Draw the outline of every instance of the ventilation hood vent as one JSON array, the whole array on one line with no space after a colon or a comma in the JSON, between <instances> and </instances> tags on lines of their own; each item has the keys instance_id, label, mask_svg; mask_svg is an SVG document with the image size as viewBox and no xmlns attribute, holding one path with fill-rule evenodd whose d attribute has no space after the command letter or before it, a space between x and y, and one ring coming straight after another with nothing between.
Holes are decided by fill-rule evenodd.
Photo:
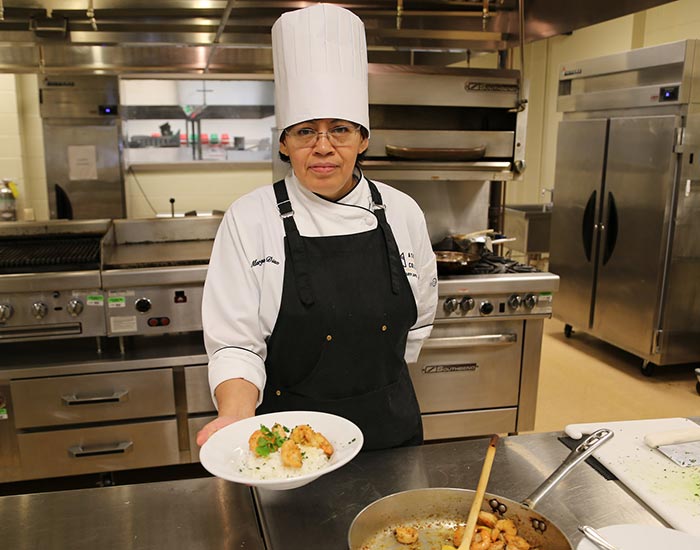
<instances>
[{"instance_id":1,"label":"ventilation hood vent","mask_svg":"<svg viewBox=\"0 0 700 550\"><path fill-rule=\"evenodd\" d=\"M27 72L144 73L214 73L271 72L270 28L282 12L308 6L306 1L161 0L0 0L0 72L11 73ZM354 11L365 22L370 62L418 65L448 65L485 52L504 52L518 44L519 0L356 0L339 4ZM672 0L521 0L524 4L526 42L571 31L592 24L666 3Z\"/></svg>"}]
</instances>

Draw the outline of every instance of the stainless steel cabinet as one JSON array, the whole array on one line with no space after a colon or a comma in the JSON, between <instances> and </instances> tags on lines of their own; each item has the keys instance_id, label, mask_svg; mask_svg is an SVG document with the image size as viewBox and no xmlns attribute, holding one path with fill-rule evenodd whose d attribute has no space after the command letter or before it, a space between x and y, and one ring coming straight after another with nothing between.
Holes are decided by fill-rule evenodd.
<instances>
[{"instance_id":1,"label":"stainless steel cabinet","mask_svg":"<svg viewBox=\"0 0 700 550\"><path fill-rule=\"evenodd\" d=\"M127 372L79 375L75 376L51 377L13 381L10 385L15 407L15 425L18 429L62 425L175 415L175 408L172 373L170 369L161 369Z\"/></svg>"},{"instance_id":2,"label":"stainless steel cabinet","mask_svg":"<svg viewBox=\"0 0 700 550\"><path fill-rule=\"evenodd\" d=\"M654 354L656 329L659 325L665 263L668 243L671 204L675 171L674 134L681 121L674 116L562 121L559 128L556 205L553 214L553 238L551 246L550 268L561 276L560 291L553 311L569 324L582 328L642 357Z\"/></svg>"},{"instance_id":3,"label":"stainless steel cabinet","mask_svg":"<svg viewBox=\"0 0 700 550\"><path fill-rule=\"evenodd\" d=\"M567 324L566 331L570 337L572 328L581 329L642 358L642 371L651 375L654 365L700 361L700 186L700 94L691 84L697 81L696 51L700 42L692 40L568 64L560 70L558 109L565 114L559 125L555 180L556 188L551 230L550 269L561 277L553 314Z\"/></svg>"},{"instance_id":4,"label":"stainless steel cabinet","mask_svg":"<svg viewBox=\"0 0 700 550\"><path fill-rule=\"evenodd\" d=\"M19 450L25 479L34 478L71 475L175 464L179 462L177 427L175 419L165 420L51 431L23 433L18 435Z\"/></svg>"},{"instance_id":5,"label":"stainless steel cabinet","mask_svg":"<svg viewBox=\"0 0 700 550\"><path fill-rule=\"evenodd\" d=\"M6 412L6 418L0 420L0 482L36 479L197 462L199 450L195 440L198 429L216 416L208 385L206 357L198 345L191 355L163 354L156 357L135 359L141 352L133 350L133 360L98 360L91 363L76 362L47 366L39 361L28 367L0 371L0 397ZM156 341L150 340L146 355L151 355Z\"/></svg>"},{"instance_id":6,"label":"stainless steel cabinet","mask_svg":"<svg viewBox=\"0 0 700 550\"><path fill-rule=\"evenodd\" d=\"M172 368L161 368L120 372L38 377L12 380L9 385L12 402L11 418L14 422L14 440L18 456L15 463L20 465L19 474L11 474L22 479L29 479L90 473L175 464L181 462Z\"/></svg>"}]
</instances>

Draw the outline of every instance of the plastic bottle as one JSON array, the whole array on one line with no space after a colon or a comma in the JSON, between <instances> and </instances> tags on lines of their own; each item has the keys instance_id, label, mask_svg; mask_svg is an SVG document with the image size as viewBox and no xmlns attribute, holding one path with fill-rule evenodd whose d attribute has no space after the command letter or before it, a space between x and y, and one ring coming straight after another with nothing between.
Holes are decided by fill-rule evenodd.
<instances>
[{"instance_id":1,"label":"plastic bottle","mask_svg":"<svg viewBox=\"0 0 700 550\"><path fill-rule=\"evenodd\" d=\"M16 201L14 193L10 185L11 181L8 179L2 179L0 186L0 221L16 221Z\"/></svg>"}]
</instances>

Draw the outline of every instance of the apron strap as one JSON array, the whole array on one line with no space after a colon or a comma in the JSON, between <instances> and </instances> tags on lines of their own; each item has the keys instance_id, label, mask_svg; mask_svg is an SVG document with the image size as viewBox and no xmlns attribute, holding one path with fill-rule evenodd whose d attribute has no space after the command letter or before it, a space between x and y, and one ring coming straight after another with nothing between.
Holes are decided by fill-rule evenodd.
<instances>
[{"instance_id":1,"label":"apron strap","mask_svg":"<svg viewBox=\"0 0 700 550\"><path fill-rule=\"evenodd\" d=\"M383 233L386 247L390 270L391 285L393 294L399 294L401 277L406 277L400 264L400 254L394 236L386 218L385 209L380 192L372 181L367 179L372 199L371 208L378 221L378 224Z\"/></svg>"},{"instance_id":2,"label":"apron strap","mask_svg":"<svg viewBox=\"0 0 700 550\"><path fill-rule=\"evenodd\" d=\"M294 270L297 283L297 287L301 301L307 307L313 305L315 300L312 287L305 247L294 220L294 212L289 198L284 180L274 182L273 187L279 212L282 219L290 250L292 265Z\"/></svg>"}]
</instances>

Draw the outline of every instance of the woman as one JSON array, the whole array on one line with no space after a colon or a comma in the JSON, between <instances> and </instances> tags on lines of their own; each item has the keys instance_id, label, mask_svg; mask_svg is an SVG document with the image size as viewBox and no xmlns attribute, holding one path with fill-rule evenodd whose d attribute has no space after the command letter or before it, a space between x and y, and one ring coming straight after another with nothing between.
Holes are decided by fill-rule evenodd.
<instances>
[{"instance_id":1,"label":"woman","mask_svg":"<svg viewBox=\"0 0 700 550\"><path fill-rule=\"evenodd\" d=\"M359 425L365 437L365 450L422 442L420 413L405 362L414 360L431 329L437 297L435 261L422 212L411 198L388 186L365 179L356 161L367 149L369 136L366 51L361 20L340 7L323 4L284 14L272 29L276 85L276 113L282 158L290 162L292 170L284 180L251 193L235 202L223 218L213 249L203 298L203 321L213 394L220 416L201 430L196 441L201 445L218 428L255 414L282 410L317 410L344 416Z\"/></svg>"}]
</instances>

